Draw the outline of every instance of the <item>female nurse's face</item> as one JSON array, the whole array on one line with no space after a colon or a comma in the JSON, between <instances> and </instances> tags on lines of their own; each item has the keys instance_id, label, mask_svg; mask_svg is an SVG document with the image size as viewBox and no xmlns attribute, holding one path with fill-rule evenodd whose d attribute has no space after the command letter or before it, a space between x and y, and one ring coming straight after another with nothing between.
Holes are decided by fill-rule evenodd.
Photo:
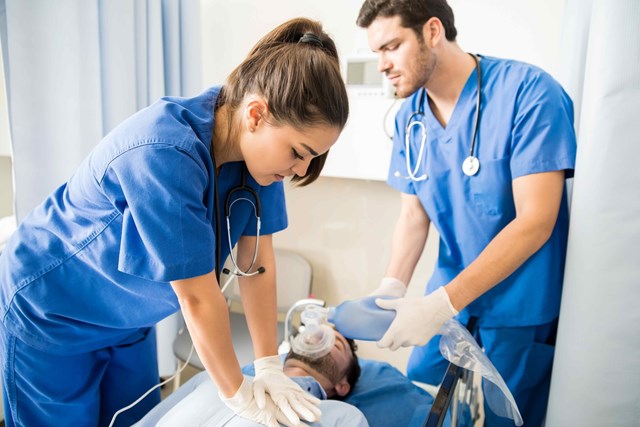
<instances>
[{"instance_id":1,"label":"female nurse's face","mask_svg":"<svg viewBox=\"0 0 640 427\"><path fill-rule=\"evenodd\" d=\"M289 125L282 125L276 126L261 117L256 120L250 120L241 142L242 155L249 171L253 178L261 185L267 185L293 175L305 176L310 163L313 158L325 153L338 139L340 132L339 128L326 125L305 128L301 131Z\"/></svg>"}]
</instances>

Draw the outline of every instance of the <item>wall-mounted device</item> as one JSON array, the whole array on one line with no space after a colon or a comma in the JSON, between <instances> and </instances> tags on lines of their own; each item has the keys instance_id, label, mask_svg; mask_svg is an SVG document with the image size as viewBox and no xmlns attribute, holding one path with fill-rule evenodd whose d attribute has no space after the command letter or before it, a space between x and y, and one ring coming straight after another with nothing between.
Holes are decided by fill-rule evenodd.
<instances>
[{"instance_id":1,"label":"wall-mounted device","mask_svg":"<svg viewBox=\"0 0 640 427\"><path fill-rule=\"evenodd\" d=\"M350 55L346 58L345 71L345 81L350 94L356 96L393 98L395 94L394 88L386 77L382 73L378 71L378 64L379 60L376 54L371 53L367 54Z\"/></svg>"},{"instance_id":2,"label":"wall-mounted device","mask_svg":"<svg viewBox=\"0 0 640 427\"><path fill-rule=\"evenodd\" d=\"M343 70L350 104L350 112L348 121L336 144L332 147L322 172L322 176L374 180L383 181L387 179L392 146L389 136L393 134L395 114L404 100L396 98L394 89L387 78L378 71L378 58L376 54L369 53L347 56Z\"/></svg>"}]
</instances>

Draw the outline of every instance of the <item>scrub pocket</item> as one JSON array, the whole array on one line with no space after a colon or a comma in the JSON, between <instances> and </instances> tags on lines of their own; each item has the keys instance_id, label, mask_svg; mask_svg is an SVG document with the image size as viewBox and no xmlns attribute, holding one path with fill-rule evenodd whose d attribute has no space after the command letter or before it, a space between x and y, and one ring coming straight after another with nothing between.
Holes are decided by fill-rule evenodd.
<instances>
[{"instance_id":1,"label":"scrub pocket","mask_svg":"<svg viewBox=\"0 0 640 427\"><path fill-rule=\"evenodd\" d=\"M513 217L515 214L512 189L512 179L510 167L510 157L500 159L480 160L481 164L480 168L477 174L469 178L470 186L471 200L478 214L485 216L501 216Z\"/></svg>"}]
</instances>

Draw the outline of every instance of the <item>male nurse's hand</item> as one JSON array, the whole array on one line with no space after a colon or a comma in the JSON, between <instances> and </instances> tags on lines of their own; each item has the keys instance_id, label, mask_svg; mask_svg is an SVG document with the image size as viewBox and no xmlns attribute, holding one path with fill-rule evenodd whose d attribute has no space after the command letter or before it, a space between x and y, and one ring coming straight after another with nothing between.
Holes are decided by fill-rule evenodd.
<instances>
[{"instance_id":1,"label":"male nurse's hand","mask_svg":"<svg viewBox=\"0 0 640 427\"><path fill-rule=\"evenodd\" d=\"M397 298L401 298L405 296L407 290L407 286L403 282L398 279L391 277L384 277L381 281L380 285L376 290L369 294L369 296L388 296Z\"/></svg>"},{"instance_id":2,"label":"male nurse's hand","mask_svg":"<svg viewBox=\"0 0 640 427\"><path fill-rule=\"evenodd\" d=\"M459 313L452 305L445 289L441 287L429 295L421 297L411 297L395 299L376 299L376 303L380 308L396 311L396 317L385 334L376 345L381 348L388 348L394 351L400 347L424 345L438 332L444 323Z\"/></svg>"},{"instance_id":3,"label":"male nurse's hand","mask_svg":"<svg viewBox=\"0 0 640 427\"><path fill-rule=\"evenodd\" d=\"M300 418L312 422L320 420L321 412L319 408L320 400L301 389L299 385L286 376L283 371L283 365L279 355L261 358L255 361L255 376L253 384L254 395L258 406L263 409L270 399L291 424L300 426Z\"/></svg>"}]
</instances>

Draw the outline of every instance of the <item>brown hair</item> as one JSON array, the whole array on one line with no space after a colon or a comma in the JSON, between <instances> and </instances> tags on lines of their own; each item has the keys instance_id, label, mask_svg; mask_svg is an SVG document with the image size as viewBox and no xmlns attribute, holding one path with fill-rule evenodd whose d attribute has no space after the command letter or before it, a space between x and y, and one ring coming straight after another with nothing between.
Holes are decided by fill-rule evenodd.
<instances>
[{"instance_id":1,"label":"brown hair","mask_svg":"<svg viewBox=\"0 0 640 427\"><path fill-rule=\"evenodd\" d=\"M363 28L368 28L377 17L390 17L399 16L403 27L412 29L416 33L419 40L423 41L422 29L425 23L434 16L441 21L445 31L445 38L450 41L455 41L457 35L457 31L454 24L454 17L453 12L446 0L366 0L361 7L356 23Z\"/></svg>"},{"instance_id":2,"label":"brown hair","mask_svg":"<svg viewBox=\"0 0 640 427\"><path fill-rule=\"evenodd\" d=\"M346 88L340 72L339 59L335 44L329 35L324 32L321 23L304 18L296 18L282 24L261 38L249 53L246 59L229 75L220 95L220 101L229 106L230 114L234 113L242 102L246 94L254 93L266 98L275 125L287 124L301 131L308 126L329 125L343 129L347 121L349 109ZM305 177L295 175L291 180L302 186L310 184L317 179L324 165L328 152L312 159Z\"/></svg>"},{"instance_id":3,"label":"brown hair","mask_svg":"<svg viewBox=\"0 0 640 427\"><path fill-rule=\"evenodd\" d=\"M359 364L359 360L356 352L357 350L357 345L353 339L346 339L350 347L353 356L347 367L345 374L350 387L349 393L339 398L342 400L348 396L353 390L361 374L361 368Z\"/></svg>"}]
</instances>

